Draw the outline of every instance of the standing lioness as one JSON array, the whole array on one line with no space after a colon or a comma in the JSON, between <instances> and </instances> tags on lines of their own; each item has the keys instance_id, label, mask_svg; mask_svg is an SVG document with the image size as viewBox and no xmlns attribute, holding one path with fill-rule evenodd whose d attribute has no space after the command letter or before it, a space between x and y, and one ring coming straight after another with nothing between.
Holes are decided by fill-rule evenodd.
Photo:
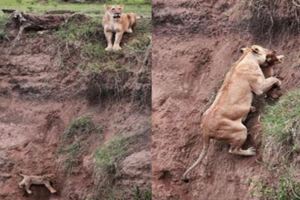
<instances>
[{"instance_id":1,"label":"standing lioness","mask_svg":"<svg viewBox=\"0 0 300 200\"><path fill-rule=\"evenodd\" d=\"M105 5L105 12L102 23L103 23L104 31L105 36L108 44L105 50L109 51L110 50L119 50L121 49L120 44L122 37L125 32L130 33L132 33L134 27L136 23L137 16L133 13L122 13L124 8L124 6L118 5ZM112 38L113 40L113 33L115 33L115 40L113 44Z\"/></svg>"},{"instance_id":2,"label":"standing lioness","mask_svg":"<svg viewBox=\"0 0 300 200\"><path fill-rule=\"evenodd\" d=\"M241 148L247 137L247 129L242 122L246 117L250 110L253 97L253 93L257 95L261 95L270 89L274 84L280 86L282 81L274 77L265 78L260 66L271 64L275 64L276 60L280 62L283 56L276 56L275 51L269 50L257 45L254 45L250 48L243 48L243 54L237 62L229 71L226 76L222 86L219 91L213 103L203 115L200 127L203 138L203 149L197 160L191 167L187 169L183 176L183 180L186 180L188 172L189 172L199 163L200 163L207 153L210 141L210 139L214 139L227 141L230 145L229 153L245 156L251 156L256 155L255 148L251 147L245 150Z\"/></svg>"}]
</instances>

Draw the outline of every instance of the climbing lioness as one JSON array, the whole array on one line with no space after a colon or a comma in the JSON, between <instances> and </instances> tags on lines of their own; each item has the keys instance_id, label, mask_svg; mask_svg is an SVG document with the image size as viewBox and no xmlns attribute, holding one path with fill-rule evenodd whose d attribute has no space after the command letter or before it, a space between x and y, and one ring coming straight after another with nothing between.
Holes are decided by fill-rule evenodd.
<instances>
[{"instance_id":1,"label":"climbing lioness","mask_svg":"<svg viewBox=\"0 0 300 200\"><path fill-rule=\"evenodd\" d=\"M275 52L254 44L252 47L243 48L243 54L239 60L234 64L226 75L225 79L213 103L203 115L202 118L200 127L203 139L203 149L198 158L191 167L187 169L182 178L183 180L187 180L187 175L196 165L200 163L207 153L210 141L210 139L214 139L227 141L230 144L229 153L244 156L252 156L256 154L255 148L251 147L245 150L241 148L247 137L247 129L242 122L246 117L251 109L251 103L253 98L253 94L260 95L266 92L274 85L281 86L281 81L274 77L265 78L263 73L261 67L267 65L272 65L277 62L281 62L282 56L277 56Z\"/></svg>"},{"instance_id":2,"label":"climbing lioness","mask_svg":"<svg viewBox=\"0 0 300 200\"><path fill-rule=\"evenodd\" d=\"M129 33L133 33L133 29L136 24L136 20L137 18L136 14L132 13L123 13L124 6L118 5L105 5L105 12L102 23L103 23L104 31L105 36L107 41L107 46L105 50L110 51L110 50L114 50L116 51L121 49L120 45L123 35L125 32ZM115 34L115 39L113 44L113 40L112 42L114 32Z\"/></svg>"}]
</instances>

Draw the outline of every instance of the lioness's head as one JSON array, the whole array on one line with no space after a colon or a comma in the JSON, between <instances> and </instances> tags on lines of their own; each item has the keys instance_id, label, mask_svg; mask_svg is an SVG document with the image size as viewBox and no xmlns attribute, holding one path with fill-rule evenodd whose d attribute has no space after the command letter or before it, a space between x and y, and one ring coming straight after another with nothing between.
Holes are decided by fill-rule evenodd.
<instances>
[{"instance_id":1,"label":"lioness's head","mask_svg":"<svg viewBox=\"0 0 300 200\"><path fill-rule=\"evenodd\" d=\"M105 9L106 13L115 19L116 19L120 18L123 11L124 7L123 5L105 5Z\"/></svg>"},{"instance_id":2,"label":"lioness's head","mask_svg":"<svg viewBox=\"0 0 300 200\"><path fill-rule=\"evenodd\" d=\"M242 53L245 54L250 53L255 56L256 59L260 66L270 66L279 63L281 63L284 57L283 55L276 55L276 51L270 50L262 47L258 45L253 45L250 47L246 47L241 49Z\"/></svg>"}]
</instances>

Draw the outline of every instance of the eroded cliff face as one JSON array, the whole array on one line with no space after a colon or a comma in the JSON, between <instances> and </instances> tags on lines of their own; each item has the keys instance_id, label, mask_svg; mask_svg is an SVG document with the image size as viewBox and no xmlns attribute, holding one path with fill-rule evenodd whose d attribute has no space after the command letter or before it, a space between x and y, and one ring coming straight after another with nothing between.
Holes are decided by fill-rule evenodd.
<instances>
[{"instance_id":1,"label":"eroded cliff face","mask_svg":"<svg viewBox=\"0 0 300 200\"><path fill-rule=\"evenodd\" d=\"M241 1L163 1L155 0L153 4L153 18L154 22L153 39L153 67L152 72L153 82L152 145L152 180L153 198L159 200L171 199L186 200L246 199L251 199L252 187L249 180L264 177L272 181L276 175L267 170L262 163L261 146L261 126L259 121L263 106L274 101L261 98L256 99L254 103L258 108L258 112L250 115L246 123L249 133L249 138L246 145L254 145L258 150L258 155L250 158L239 157L228 154L228 145L221 142L215 142L210 147L208 155L203 164L199 165L190 175L191 179L187 184L180 180L182 175L188 166L192 164L202 149L200 123L201 115L213 101L226 73L230 67L240 56L240 48L248 45L259 44L286 56L284 63L275 66L275 73L283 82L282 88L283 93L300 86L299 53L299 38L296 32L286 30L279 24L274 25L270 30L278 29L279 31L268 36L268 26L262 27L261 36L254 32L250 8L245 7Z\"/></svg>"},{"instance_id":2,"label":"eroded cliff face","mask_svg":"<svg viewBox=\"0 0 300 200\"><path fill-rule=\"evenodd\" d=\"M5 200L41 199L64 200L102 199L103 195L115 195L115 198L133 198L137 189L142 193L151 189L150 178L150 108L151 94L150 59L145 57L147 45L137 54L121 53L116 56L114 61L120 64L118 69L109 68L94 72L77 67L84 64L83 49L84 41L70 41L66 42L57 37L57 29L44 32L25 31L18 42L13 46L13 40L18 30L8 27L7 32L9 40L1 38L0 45L0 167L0 199ZM59 192L52 196L44 186L33 186L31 195L27 194L17 186L21 180L20 173L32 175L54 174L53 185ZM97 24L90 38L98 41L100 46L105 46L105 39L102 31ZM109 66L111 62L107 56L115 56L103 53L102 61L94 61L100 65ZM106 154L109 163L97 164L96 152L100 155ZM136 35L132 37L124 37L127 42L134 40L138 43L139 39ZM111 152L111 146L121 148L118 154ZM110 171L109 179L98 181ZM102 193L104 187L109 187L106 194Z\"/></svg>"}]
</instances>

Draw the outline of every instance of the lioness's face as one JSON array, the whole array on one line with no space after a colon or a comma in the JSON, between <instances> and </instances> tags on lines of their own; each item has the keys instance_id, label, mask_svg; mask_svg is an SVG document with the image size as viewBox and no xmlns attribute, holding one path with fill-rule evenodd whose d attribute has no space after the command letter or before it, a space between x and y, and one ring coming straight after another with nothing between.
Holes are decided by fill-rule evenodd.
<instances>
[{"instance_id":1,"label":"lioness's face","mask_svg":"<svg viewBox=\"0 0 300 200\"><path fill-rule=\"evenodd\" d=\"M111 16L114 18L120 18L123 11L124 6L118 5L107 5L106 8L106 12Z\"/></svg>"},{"instance_id":2,"label":"lioness's face","mask_svg":"<svg viewBox=\"0 0 300 200\"><path fill-rule=\"evenodd\" d=\"M275 54L270 50L262 47L258 45L254 45L252 46L251 47L252 53L255 57L260 65L264 64L267 60L267 55Z\"/></svg>"},{"instance_id":3,"label":"lioness's face","mask_svg":"<svg viewBox=\"0 0 300 200\"><path fill-rule=\"evenodd\" d=\"M279 63L281 63L284 57L283 55L276 55L276 51L270 50L262 47L258 45L254 45L249 48L249 47L242 48L241 50L244 54L251 53L254 55L258 62L260 66L270 66Z\"/></svg>"}]
</instances>

